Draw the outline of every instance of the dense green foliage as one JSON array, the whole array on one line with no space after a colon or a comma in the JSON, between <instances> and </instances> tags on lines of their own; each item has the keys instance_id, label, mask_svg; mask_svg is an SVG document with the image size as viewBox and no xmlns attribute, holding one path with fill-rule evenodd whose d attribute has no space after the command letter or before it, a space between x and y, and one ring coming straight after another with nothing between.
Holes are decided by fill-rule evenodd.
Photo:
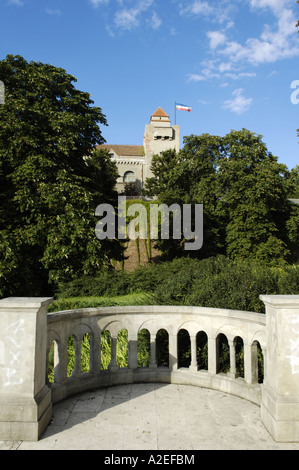
<instances>
[{"instance_id":1,"label":"dense green foliage","mask_svg":"<svg viewBox=\"0 0 299 470\"><path fill-rule=\"evenodd\" d=\"M260 135L243 129L239 131L232 131L223 137L204 134L199 136L193 135L184 138L184 146L177 154L173 149L153 157L151 168L154 176L146 181L146 194L158 197L159 201L170 205L174 202L182 204L204 204L204 220L203 224L204 240L202 249L190 254L195 257L204 258L223 253L233 259L250 259L273 264L296 261L298 257L297 249L299 242L299 206L293 206L288 199L298 191L298 174L295 169L291 173L285 165L278 163L278 159L269 152ZM166 256L171 259L175 256L186 256L181 243L175 240L161 241L160 246Z\"/></svg>"},{"instance_id":2,"label":"dense green foliage","mask_svg":"<svg viewBox=\"0 0 299 470\"><path fill-rule=\"evenodd\" d=\"M86 308L106 307L113 306L145 305L149 305L154 303L154 296L148 293L134 293L132 294L123 295L115 296L86 296L66 297L62 297L58 299L54 300L54 302L49 305L48 312L55 312L63 310L68 310Z\"/></svg>"},{"instance_id":3,"label":"dense green foliage","mask_svg":"<svg viewBox=\"0 0 299 470\"><path fill-rule=\"evenodd\" d=\"M290 197L295 199L299 199L299 165L296 165L291 171L291 177L293 180L293 186L289 195Z\"/></svg>"},{"instance_id":4,"label":"dense green foliage","mask_svg":"<svg viewBox=\"0 0 299 470\"><path fill-rule=\"evenodd\" d=\"M106 119L99 107L94 107L88 93L77 90L73 84L76 80L62 69L50 65L34 62L28 62L19 56L9 56L0 62L0 76L5 85L5 104L0 106L0 296L11 295L38 295L51 292L49 284L87 274L92 275L110 259L112 250L114 258L118 258L118 245L109 241L98 242L94 234L96 220L94 213L96 206L103 202L115 201L117 195L114 189L117 171L107 152L99 151L91 153L91 149L104 141L99 125L106 125Z\"/></svg>"},{"instance_id":5,"label":"dense green foliage","mask_svg":"<svg viewBox=\"0 0 299 470\"><path fill-rule=\"evenodd\" d=\"M253 260L231 260L222 255L201 260L186 258L181 258L168 262L141 267L131 272L116 271L112 269L103 270L98 276L92 277L85 276L72 282L61 284L57 296L60 303L65 298L84 296L101 296L114 297L118 295L124 295L140 293L139 304L184 305L194 305L218 308L224 308L260 312L264 312L264 305L259 299L260 294L287 294L292 295L299 294L299 265L285 265L277 267L259 263ZM143 297L143 293L148 293L149 297Z\"/></svg>"}]
</instances>

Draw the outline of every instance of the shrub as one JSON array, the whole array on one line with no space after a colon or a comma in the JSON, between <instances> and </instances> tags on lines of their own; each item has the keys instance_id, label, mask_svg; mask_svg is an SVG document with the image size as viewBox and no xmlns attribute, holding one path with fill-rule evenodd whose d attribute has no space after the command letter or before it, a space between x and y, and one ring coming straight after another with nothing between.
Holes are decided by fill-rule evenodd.
<instances>
[{"instance_id":1,"label":"shrub","mask_svg":"<svg viewBox=\"0 0 299 470\"><path fill-rule=\"evenodd\" d=\"M61 303L64 298L74 297L105 296L105 300L101 299L101 303L94 304L92 299L86 299L87 304L83 306L119 305L119 301L137 301L141 304L182 305L190 305L260 312L264 312L264 303L258 298L262 294L287 294L292 295L299 294L299 265L284 265L275 267L248 260L231 260L221 255L201 260L186 258L181 258L166 262L140 267L131 273L106 269L94 278L85 277L61 286L57 296ZM138 295L142 296L134 298L118 299L119 296ZM146 293L148 297L143 297Z\"/></svg>"},{"instance_id":2,"label":"shrub","mask_svg":"<svg viewBox=\"0 0 299 470\"><path fill-rule=\"evenodd\" d=\"M55 312L63 310L70 310L84 308L88 308L105 307L114 306L147 305L151 305L156 303L154 297L147 293L138 293L121 296L111 297L75 297L65 298L63 297L56 300L51 304L49 305L48 312Z\"/></svg>"}]
</instances>

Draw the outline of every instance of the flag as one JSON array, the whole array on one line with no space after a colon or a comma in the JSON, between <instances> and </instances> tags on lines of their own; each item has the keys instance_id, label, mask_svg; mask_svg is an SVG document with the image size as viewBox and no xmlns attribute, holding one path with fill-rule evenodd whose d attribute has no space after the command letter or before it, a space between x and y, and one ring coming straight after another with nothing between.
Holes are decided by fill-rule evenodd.
<instances>
[{"instance_id":1,"label":"flag","mask_svg":"<svg viewBox=\"0 0 299 470\"><path fill-rule=\"evenodd\" d=\"M176 109L179 110L181 110L191 112L191 107L181 104L176 103L178 104L176 104Z\"/></svg>"}]
</instances>

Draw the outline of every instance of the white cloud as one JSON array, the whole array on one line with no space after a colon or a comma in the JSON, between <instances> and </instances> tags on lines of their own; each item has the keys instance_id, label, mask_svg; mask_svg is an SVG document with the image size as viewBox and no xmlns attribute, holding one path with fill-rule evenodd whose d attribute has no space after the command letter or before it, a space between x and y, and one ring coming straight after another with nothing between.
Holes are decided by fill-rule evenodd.
<instances>
[{"instance_id":1,"label":"white cloud","mask_svg":"<svg viewBox=\"0 0 299 470\"><path fill-rule=\"evenodd\" d=\"M290 0L249 0L252 8L256 8L270 9L276 20L274 28L266 24L265 25L259 37L251 37L247 39L243 45L236 41L227 41L225 46L219 53L230 57L230 61L237 62L243 60L252 64L257 65L264 63L272 63L282 59L294 57L299 55L298 39L295 30L296 19L292 10L286 7Z\"/></svg>"},{"instance_id":2,"label":"white cloud","mask_svg":"<svg viewBox=\"0 0 299 470\"><path fill-rule=\"evenodd\" d=\"M149 22L151 26L153 29L157 29L161 26L162 22L162 21L159 16L158 16L156 12L153 12L151 19Z\"/></svg>"},{"instance_id":3,"label":"white cloud","mask_svg":"<svg viewBox=\"0 0 299 470\"><path fill-rule=\"evenodd\" d=\"M126 30L130 30L138 26L139 25L138 14L139 14L138 10L134 9L127 9L129 10L124 9L115 13L114 21L115 25L120 28Z\"/></svg>"},{"instance_id":4,"label":"white cloud","mask_svg":"<svg viewBox=\"0 0 299 470\"><path fill-rule=\"evenodd\" d=\"M214 11L213 7L209 5L210 4L206 1L195 0L191 4L186 7L181 7L180 14L201 15L209 15L213 13Z\"/></svg>"},{"instance_id":5,"label":"white cloud","mask_svg":"<svg viewBox=\"0 0 299 470\"><path fill-rule=\"evenodd\" d=\"M9 4L8 2L9 6L10 4L19 6L23 6L24 4L25 3L21 0L9 0Z\"/></svg>"},{"instance_id":6,"label":"white cloud","mask_svg":"<svg viewBox=\"0 0 299 470\"><path fill-rule=\"evenodd\" d=\"M90 2L94 7L98 7L100 5L106 5L108 4L110 0L90 0Z\"/></svg>"},{"instance_id":7,"label":"white cloud","mask_svg":"<svg viewBox=\"0 0 299 470\"><path fill-rule=\"evenodd\" d=\"M292 10L288 6L291 0L247 0L253 9L270 9L270 15L273 14L274 21L271 26L265 24L262 29L261 33L256 37L249 37L242 43L235 39L233 35L237 27L233 29L234 23L231 21L227 23L227 27L220 30L208 31L206 34L209 41L209 50L214 60L203 60L201 72L188 75L188 82L195 82L221 78L234 80L255 77L256 73L248 69L248 65L256 67L256 66L267 63L275 63L276 61L299 56L299 50L298 37L295 28L296 19ZM232 106L232 107L248 103L238 91L234 99L227 104ZM189 9L199 8L199 4L203 5L206 2L193 2Z\"/></svg>"},{"instance_id":8,"label":"white cloud","mask_svg":"<svg viewBox=\"0 0 299 470\"><path fill-rule=\"evenodd\" d=\"M188 77L188 82L194 82L203 81L207 80L207 77L203 76L205 75L197 74L189 74Z\"/></svg>"},{"instance_id":9,"label":"white cloud","mask_svg":"<svg viewBox=\"0 0 299 470\"><path fill-rule=\"evenodd\" d=\"M211 49L214 49L221 45L225 43L227 39L225 34L224 34L219 31L209 31L207 34L208 37L210 41L210 45Z\"/></svg>"},{"instance_id":10,"label":"white cloud","mask_svg":"<svg viewBox=\"0 0 299 470\"><path fill-rule=\"evenodd\" d=\"M250 5L253 9L257 9L260 8L265 9L269 8L275 12L276 14L280 11L285 8L292 3L293 0L249 0Z\"/></svg>"},{"instance_id":11,"label":"white cloud","mask_svg":"<svg viewBox=\"0 0 299 470\"><path fill-rule=\"evenodd\" d=\"M232 11L234 11L236 7L234 1L228 0L207 0L209 1L201 0L181 0L179 3L179 9L180 15L185 15L194 18L203 17L207 18L214 23L223 24L227 21L227 28L230 28L233 24L230 17Z\"/></svg>"},{"instance_id":12,"label":"white cloud","mask_svg":"<svg viewBox=\"0 0 299 470\"><path fill-rule=\"evenodd\" d=\"M120 10L116 11L114 18L114 23L116 27L125 30L131 30L139 26L141 20L142 14L147 12L153 4L155 0L139 0L134 7L128 8L127 7ZM161 20L155 12L152 12L151 18L148 22L153 29L157 29L161 24Z\"/></svg>"},{"instance_id":13,"label":"white cloud","mask_svg":"<svg viewBox=\"0 0 299 470\"><path fill-rule=\"evenodd\" d=\"M238 30L238 23L233 22L233 14L238 11L236 3L228 0L221 0L217 2L193 1L181 8L179 13L202 14L209 15L208 21L221 23L221 30L211 30L206 33L209 47L208 51L214 60L202 61L202 69L197 73L188 74L188 82L192 82L223 78L235 80L239 79L250 78L257 76L251 68L264 64L274 63L280 60L287 59L299 56L299 49L298 36L295 26L297 19L292 9L294 5L294 0L245 0L254 14L259 13L259 19L265 17L270 24L264 24L258 34L245 38L242 42L234 36ZM219 20L226 13L225 23ZM265 12L268 16L263 16Z\"/></svg>"},{"instance_id":14,"label":"white cloud","mask_svg":"<svg viewBox=\"0 0 299 470\"><path fill-rule=\"evenodd\" d=\"M256 73L244 72L239 72L237 73L227 73L226 72L225 77L234 79L235 80L245 78L251 78L256 77Z\"/></svg>"},{"instance_id":15,"label":"white cloud","mask_svg":"<svg viewBox=\"0 0 299 470\"><path fill-rule=\"evenodd\" d=\"M96 8L99 6L106 6L111 3L111 8L109 12L105 11L106 30L111 37L115 36L116 30L127 31L131 31L144 24L156 30L161 26L162 22L161 18L154 9L155 4L155 0L116 0L114 3L109 0L89 0L90 4ZM109 22L107 20L109 14Z\"/></svg>"},{"instance_id":16,"label":"white cloud","mask_svg":"<svg viewBox=\"0 0 299 470\"><path fill-rule=\"evenodd\" d=\"M233 98L224 102L223 107L224 109L228 109L230 111L239 115L244 113L245 112L249 109L252 103L252 98L244 98L243 93L244 89L240 88L235 90L232 94Z\"/></svg>"},{"instance_id":17,"label":"white cloud","mask_svg":"<svg viewBox=\"0 0 299 470\"><path fill-rule=\"evenodd\" d=\"M219 65L219 71L220 73L227 72L231 71L232 70L232 66L231 62L221 62Z\"/></svg>"},{"instance_id":18,"label":"white cloud","mask_svg":"<svg viewBox=\"0 0 299 470\"><path fill-rule=\"evenodd\" d=\"M205 60L201 62L202 68L199 74L194 73L188 75L188 83L192 82L196 82L209 80L214 79L230 79L234 80L243 79L248 79L256 77L256 73L251 71L244 71L237 65L230 61L225 62L220 60L217 56L214 60ZM222 84L219 85L223 86Z\"/></svg>"},{"instance_id":19,"label":"white cloud","mask_svg":"<svg viewBox=\"0 0 299 470\"><path fill-rule=\"evenodd\" d=\"M215 61L211 60L207 60L202 62L203 67L200 74L189 74L188 77L188 82L192 82L205 81L211 79L217 78L218 80L221 76L221 75L218 71L215 65Z\"/></svg>"},{"instance_id":20,"label":"white cloud","mask_svg":"<svg viewBox=\"0 0 299 470\"><path fill-rule=\"evenodd\" d=\"M46 10L45 10L48 15L55 16L55 15L60 16L62 14L61 11L62 10L56 9L52 9L46 8Z\"/></svg>"}]
</instances>

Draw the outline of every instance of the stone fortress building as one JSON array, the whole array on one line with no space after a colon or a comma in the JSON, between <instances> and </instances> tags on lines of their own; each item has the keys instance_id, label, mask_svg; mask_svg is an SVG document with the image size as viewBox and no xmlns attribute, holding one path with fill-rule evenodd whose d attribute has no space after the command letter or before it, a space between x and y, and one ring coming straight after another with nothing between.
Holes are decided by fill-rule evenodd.
<instances>
[{"instance_id":1,"label":"stone fortress building","mask_svg":"<svg viewBox=\"0 0 299 470\"><path fill-rule=\"evenodd\" d=\"M134 182L137 188L141 189L144 185L146 179L153 176L150 170L151 162L153 155L158 154L169 149L175 149L178 153L180 145L180 136L179 125L175 125L171 126L171 122L168 114L160 107L151 116L149 124L146 124L143 139L143 145L114 145L108 144L100 145L96 148L104 148L108 150L111 155L112 160L116 162L119 176L117 182L117 189L119 193L123 192L126 183Z\"/></svg>"}]
</instances>

